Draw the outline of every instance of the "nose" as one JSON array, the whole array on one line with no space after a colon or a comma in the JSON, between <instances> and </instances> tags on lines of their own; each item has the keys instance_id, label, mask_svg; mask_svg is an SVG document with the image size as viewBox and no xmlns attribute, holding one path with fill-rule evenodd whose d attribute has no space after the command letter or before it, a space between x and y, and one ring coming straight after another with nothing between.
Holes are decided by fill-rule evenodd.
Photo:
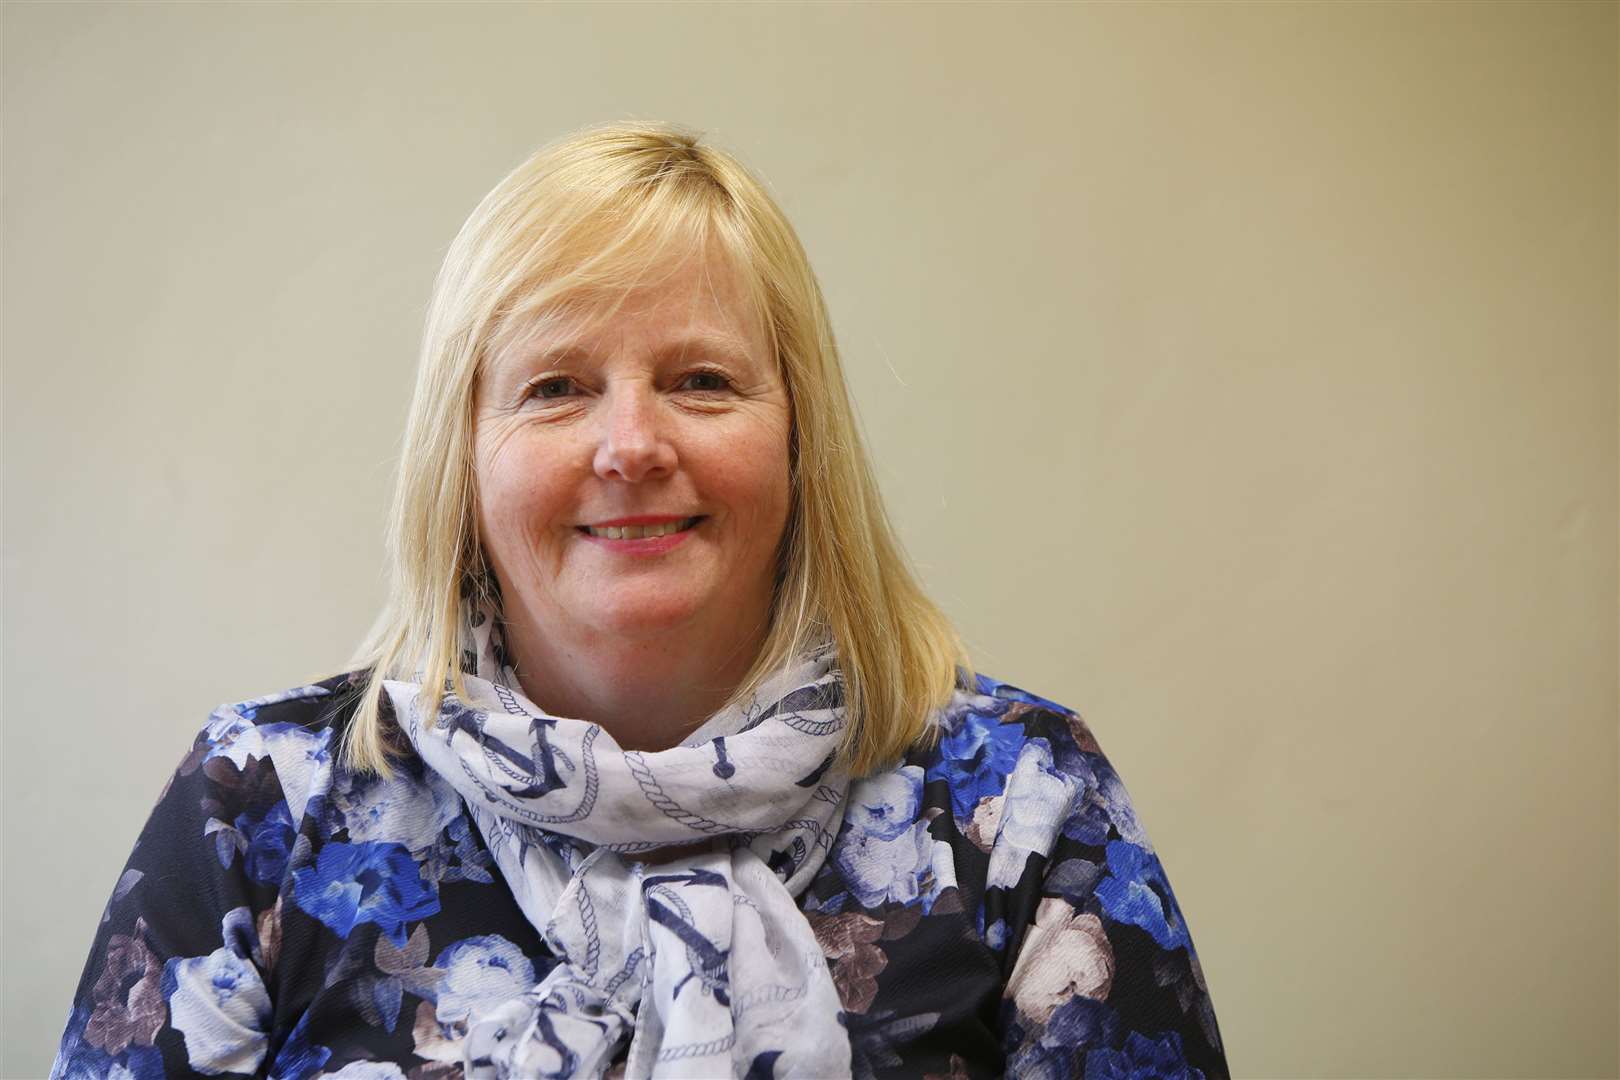
<instances>
[{"instance_id":1,"label":"nose","mask_svg":"<svg viewBox=\"0 0 1620 1080\"><path fill-rule=\"evenodd\" d=\"M675 471L676 451L665 430L658 403L649 389L623 385L610 389L601 406L601 428L593 462L596 474L605 479L615 479L633 483L667 477Z\"/></svg>"}]
</instances>

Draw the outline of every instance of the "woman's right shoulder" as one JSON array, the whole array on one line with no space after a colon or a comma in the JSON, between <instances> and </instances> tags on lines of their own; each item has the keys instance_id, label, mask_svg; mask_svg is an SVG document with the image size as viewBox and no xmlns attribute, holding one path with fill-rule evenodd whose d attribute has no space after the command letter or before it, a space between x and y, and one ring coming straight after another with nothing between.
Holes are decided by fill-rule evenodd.
<instances>
[{"instance_id":1,"label":"woman's right shoulder","mask_svg":"<svg viewBox=\"0 0 1620 1080\"><path fill-rule=\"evenodd\" d=\"M369 673L361 669L260 696L223 704L212 711L170 783L201 773L211 781L250 770L271 772L297 822L311 798L326 793L345 772L340 759L344 735L363 694Z\"/></svg>"},{"instance_id":2,"label":"woman's right shoulder","mask_svg":"<svg viewBox=\"0 0 1620 1080\"><path fill-rule=\"evenodd\" d=\"M285 725L313 731L345 727L357 706L369 675L367 670L356 670L256 697L223 704L213 710L199 740L206 738L229 740L248 728L275 728Z\"/></svg>"},{"instance_id":3,"label":"woman's right shoulder","mask_svg":"<svg viewBox=\"0 0 1620 1080\"><path fill-rule=\"evenodd\" d=\"M344 739L360 707L372 672L364 668L259 697L220 706L211 714L159 800L160 806L200 807L210 820L209 829L226 833L240 813L252 821L264 815L263 807L286 803L275 815L318 848L333 837L350 843L369 841L400 843L413 853L431 847L438 835L459 814L460 800L450 785L431 771L403 738L396 740L388 776L348 765ZM381 699L381 714L391 722L392 710L387 694Z\"/></svg>"}]
</instances>

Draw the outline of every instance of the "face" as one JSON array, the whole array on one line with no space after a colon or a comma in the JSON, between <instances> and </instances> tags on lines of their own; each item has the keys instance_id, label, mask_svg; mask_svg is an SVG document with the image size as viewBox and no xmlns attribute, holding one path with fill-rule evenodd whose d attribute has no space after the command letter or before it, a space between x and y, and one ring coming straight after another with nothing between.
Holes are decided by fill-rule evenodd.
<instances>
[{"instance_id":1,"label":"face","mask_svg":"<svg viewBox=\"0 0 1620 1080\"><path fill-rule=\"evenodd\" d=\"M567 650L683 632L708 641L744 641L767 622L779 547L790 505L788 396L763 332L725 260L693 256L631 295L609 317L550 326L492 360L479 383L474 449L481 537L503 593L510 633L539 635L551 646Z\"/></svg>"}]
</instances>

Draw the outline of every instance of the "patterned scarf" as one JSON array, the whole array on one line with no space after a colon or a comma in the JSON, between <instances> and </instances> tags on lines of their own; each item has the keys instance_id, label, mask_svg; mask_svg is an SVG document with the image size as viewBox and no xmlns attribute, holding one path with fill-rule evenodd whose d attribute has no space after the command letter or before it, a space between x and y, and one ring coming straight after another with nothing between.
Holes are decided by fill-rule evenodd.
<instances>
[{"instance_id":1,"label":"patterned scarf","mask_svg":"<svg viewBox=\"0 0 1620 1080\"><path fill-rule=\"evenodd\" d=\"M499 640L498 621L480 610L471 619L476 674L465 674L466 701L447 695L431 728L418 715L419 684L392 680L384 684L400 723L422 759L461 794L522 910L560 961L532 990L470 1019L464 1066L469 1078L599 1077L629 1036L626 1077L826 1077L849 1074L850 1051L837 993L812 930L794 901L820 868L843 818L848 777L833 761L845 722L841 683L830 653L806 659L769 680L745 707L720 711L677 747L657 752L624 751L598 724L550 716L522 695ZM669 848L653 863L635 857Z\"/></svg>"}]
</instances>

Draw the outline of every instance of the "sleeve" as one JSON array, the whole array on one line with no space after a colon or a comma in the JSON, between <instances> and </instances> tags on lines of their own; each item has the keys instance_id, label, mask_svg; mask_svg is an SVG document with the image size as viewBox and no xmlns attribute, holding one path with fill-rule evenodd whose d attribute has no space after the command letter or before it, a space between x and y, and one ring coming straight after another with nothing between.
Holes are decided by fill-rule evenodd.
<instances>
[{"instance_id":1,"label":"sleeve","mask_svg":"<svg viewBox=\"0 0 1620 1080\"><path fill-rule=\"evenodd\" d=\"M1000 886L1007 978L1001 1007L1008 1074L1023 1077L1159 1077L1168 1080L1215 1080L1230 1077L1208 989L1187 926L1162 867L1118 776L1079 715L1044 702L1024 715L1027 736L1007 783L991 863L991 886Z\"/></svg>"},{"instance_id":2,"label":"sleeve","mask_svg":"<svg viewBox=\"0 0 1620 1080\"><path fill-rule=\"evenodd\" d=\"M240 715L219 712L167 784L112 892L85 965L51 1074L52 1080L72 1078L253 1075L265 1060L272 1009L266 976L279 938L279 888L294 837L293 821L269 756L253 757L232 736L253 730Z\"/></svg>"}]
</instances>

